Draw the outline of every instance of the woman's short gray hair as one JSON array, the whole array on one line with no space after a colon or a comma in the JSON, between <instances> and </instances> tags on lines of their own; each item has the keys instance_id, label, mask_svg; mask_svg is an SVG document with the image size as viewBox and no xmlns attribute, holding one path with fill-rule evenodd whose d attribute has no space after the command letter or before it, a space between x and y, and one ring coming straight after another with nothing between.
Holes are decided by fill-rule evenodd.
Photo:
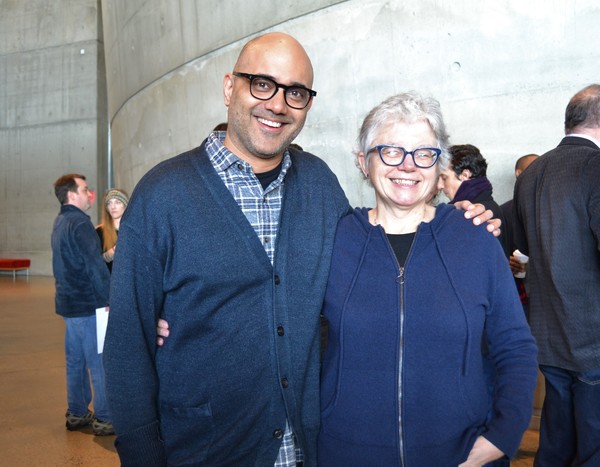
<instances>
[{"instance_id":1,"label":"woman's short gray hair","mask_svg":"<svg viewBox=\"0 0 600 467\"><path fill-rule=\"evenodd\" d=\"M358 166L358 156L361 152L367 156L367 151L372 148L375 136L384 125L397 122L413 123L420 120L425 120L431 128L436 138L438 146L442 151L437 164L439 172L443 170L449 165L451 159L448 153L449 138L443 118L439 102L435 99L430 97L424 97L414 91L410 91L389 97L371 110L363 121L358 138L358 148L355 152L356 160Z\"/></svg>"}]
</instances>

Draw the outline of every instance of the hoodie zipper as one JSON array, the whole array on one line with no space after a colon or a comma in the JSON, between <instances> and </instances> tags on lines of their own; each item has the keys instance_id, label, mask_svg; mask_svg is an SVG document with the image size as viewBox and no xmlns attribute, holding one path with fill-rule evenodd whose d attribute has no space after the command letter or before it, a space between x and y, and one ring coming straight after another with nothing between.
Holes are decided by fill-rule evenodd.
<instances>
[{"instance_id":1,"label":"hoodie zipper","mask_svg":"<svg viewBox=\"0 0 600 467\"><path fill-rule=\"evenodd\" d=\"M398 416L399 454L400 466L405 466L404 455L402 420L403 415L402 410L402 406L403 390L401 382L402 380L403 356L403 339L404 331L403 327L404 323L404 315L405 311L404 306L404 292L405 272L405 268L398 265L399 269L399 275L397 279L400 289L400 299L399 340L399 353L398 376Z\"/></svg>"},{"instance_id":2,"label":"hoodie zipper","mask_svg":"<svg viewBox=\"0 0 600 467\"><path fill-rule=\"evenodd\" d=\"M405 461L403 435L402 420L403 416L402 409L402 401L403 393L402 388L404 329L405 308L404 297L404 288L406 267L400 266L397 258L383 228L381 228L383 234L389 250L396 264L399 273L396 280L399 286L400 299L399 320L399 346L398 353L399 357L398 368L397 392L398 404L398 436L399 458L400 466L405 467ZM414 237L405 262L407 265L411 255L418 233L418 229Z\"/></svg>"}]
</instances>

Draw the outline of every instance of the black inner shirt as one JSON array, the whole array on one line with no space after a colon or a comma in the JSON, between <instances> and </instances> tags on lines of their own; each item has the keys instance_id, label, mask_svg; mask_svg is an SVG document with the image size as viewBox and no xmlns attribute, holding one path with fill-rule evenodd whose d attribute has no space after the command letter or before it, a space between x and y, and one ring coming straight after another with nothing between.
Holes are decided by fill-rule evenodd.
<instances>
[{"instance_id":1,"label":"black inner shirt","mask_svg":"<svg viewBox=\"0 0 600 467\"><path fill-rule=\"evenodd\" d=\"M269 171L260 173L255 173L255 175L261 184L264 191L272 182L276 180L280 173L282 168L283 162L283 158L282 161L273 169Z\"/></svg>"},{"instance_id":2,"label":"black inner shirt","mask_svg":"<svg viewBox=\"0 0 600 467\"><path fill-rule=\"evenodd\" d=\"M403 234L386 234L387 237L397 258L398 264L402 267L405 265L409 252L416 234L416 232L411 233Z\"/></svg>"}]
</instances>

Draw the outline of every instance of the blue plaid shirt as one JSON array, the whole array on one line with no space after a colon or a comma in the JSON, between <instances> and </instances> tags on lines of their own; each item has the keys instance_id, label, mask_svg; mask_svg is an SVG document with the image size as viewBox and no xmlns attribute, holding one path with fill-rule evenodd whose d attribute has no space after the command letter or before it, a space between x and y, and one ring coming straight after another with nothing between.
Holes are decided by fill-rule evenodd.
<instances>
[{"instance_id":1,"label":"blue plaid shirt","mask_svg":"<svg viewBox=\"0 0 600 467\"><path fill-rule=\"evenodd\" d=\"M274 260L276 236L278 231L279 219L283 196L284 180L287 171L291 165L291 158L286 150L279 176L264 191L261 184L248 163L240 159L223 145L226 132L216 131L209 135L206 147L211 163L254 229L264 248L272 264ZM294 436L287 422L280 451L274 467L295 467L303 458L301 450L295 448Z\"/></svg>"}]
</instances>

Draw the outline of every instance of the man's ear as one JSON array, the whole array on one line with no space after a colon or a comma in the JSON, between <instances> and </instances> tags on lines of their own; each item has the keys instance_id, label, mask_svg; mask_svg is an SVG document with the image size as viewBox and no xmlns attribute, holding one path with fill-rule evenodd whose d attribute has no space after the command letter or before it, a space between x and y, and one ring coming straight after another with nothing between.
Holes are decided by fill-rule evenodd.
<instances>
[{"instance_id":1,"label":"man's ear","mask_svg":"<svg viewBox=\"0 0 600 467\"><path fill-rule=\"evenodd\" d=\"M472 172L468 169L464 169L461 173L458 178L460 181L464 181L468 180L472 178Z\"/></svg>"},{"instance_id":2,"label":"man's ear","mask_svg":"<svg viewBox=\"0 0 600 467\"><path fill-rule=\"evenodd\" d=\"M226 107L228 107L230 102L231 96L233 92L233 75L229 73L225 75L223 83L223 88L224 102Z\"/></svg>"},{"instance_id":3,"label":"man's ear","mask_svg":"<svg viewBox=\"0 0 600 467\"><path fill-rule=\"evenodd\" d=\"M72 203L73 199L76 195L77 194L69 190L68 192L67 190L67 204L71 204Z\"/></svg>"}]
</instances>

